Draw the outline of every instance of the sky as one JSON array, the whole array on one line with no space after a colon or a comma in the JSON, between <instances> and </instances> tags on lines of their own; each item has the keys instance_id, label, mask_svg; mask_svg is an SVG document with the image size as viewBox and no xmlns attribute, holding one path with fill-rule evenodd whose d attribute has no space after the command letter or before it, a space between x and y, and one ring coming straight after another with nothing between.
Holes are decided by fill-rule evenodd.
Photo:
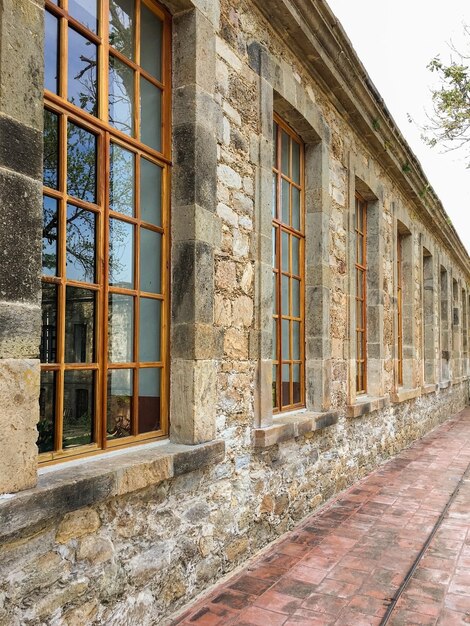
<instances>
[{"instance_id":1,"label":"sky","mask_svg":"<svg viewBox=\"0 0 470 626\"><path fill-rule=\"evenodd\" d=\"M427 122L427 113L432 112L431 87L438 84L436 76L426 68L430 60L439 54L443 62L448 62L453 54L450 48L451 42L459 50L470 52L470 36L464 36L463 24L470 25L470 0L398 0L389 1L365 0L326 0L341 23L370 77L382 96L395 121L421 164L431 185L441 200L460 238L470 254L470 169L465 167L469 160L463 150L444 152L442 147L429 147L422 140L420 127ZM413 123L408 122L408 115L413 119Z\"/></svg>"}]
</instances>

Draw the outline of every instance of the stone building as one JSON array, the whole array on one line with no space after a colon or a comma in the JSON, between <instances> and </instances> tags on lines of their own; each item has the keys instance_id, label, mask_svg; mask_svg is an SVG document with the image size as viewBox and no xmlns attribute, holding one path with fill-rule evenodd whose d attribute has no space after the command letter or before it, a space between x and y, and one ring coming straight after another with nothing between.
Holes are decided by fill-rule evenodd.
<instances>
[{"instance_id":1,"label":"stone building","mask_svg":"<svg viewBox=\"0 0 470 626\"><path fill-rule=\"evenodd\" d=\"M442 206L330 9L320 0L44 0L2 0L0 16L0 401L0 625L156 624L317 507L465 405L468 400L470 261Z\"/></svg>"}]
</instances>

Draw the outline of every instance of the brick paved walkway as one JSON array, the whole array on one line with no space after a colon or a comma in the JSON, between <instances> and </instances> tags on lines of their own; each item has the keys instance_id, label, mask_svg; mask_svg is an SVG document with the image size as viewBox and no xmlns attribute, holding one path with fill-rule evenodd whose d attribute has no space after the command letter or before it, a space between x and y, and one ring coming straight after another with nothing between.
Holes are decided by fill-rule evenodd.
<instances>
[{"instance_id":1,"label":"brick paved walkway","mask_svg":"<svg viewBox=\"0 0 470 626\"><path fill-rule=\"evenodd\" d=\"M399 588L470 462L470 407L345 492L330 506L310 517L290 533L286 534L246 568L221 585L217 585L173 623L188 626L307 626L342 625L373 626L380 623L392 598ZM466 479L388 622L389 626L470 624L470 479Z\"/></svg>"}]
</instances>

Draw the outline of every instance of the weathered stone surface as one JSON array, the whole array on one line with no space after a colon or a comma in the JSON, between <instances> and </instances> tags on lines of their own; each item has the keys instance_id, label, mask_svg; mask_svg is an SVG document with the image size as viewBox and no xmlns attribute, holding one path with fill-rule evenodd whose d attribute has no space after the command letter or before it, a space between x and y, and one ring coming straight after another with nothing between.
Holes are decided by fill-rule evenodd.
<instances>
[{"instance_id":1,"label":"weathered stone surface","mask_svg":"<svg viewBox=\"0 0 470 626\"><path fill-rule=\"evenodd\" d=\"M5 359L0 364L0 428L2 435L0 442L0 494L14 492L34 486L37 481L37 448L36 443L37 435L36 424L39 418L38 394L39 386L39 362L33 360Z\"/></svg>"},{"instance_id":2,"label":"weathered stone surface","mask_svg":"<svg viewBox=\"0 0 470 626\"><path fill-rule=\"evenodd\" d=\"M59 543L67 543L69 540L78 538L97 531L101 524L99 517L96 511L88 508L84 508L66 515L59 526L56 536L56 541Z\"/></svg>"},{"instance_id":3,"label":"weathered stone surface","mask_svg":"<svg viewBox=\"0 0 470 626\"><path fill-rule=\"evenodd\" d=\"M114 551L114 547L111 541L106 537L87 536L81 540L77 552L77 560L86 560L92 565L97 565L108 561L113 557Z\"/></svg>"}]
</instances>

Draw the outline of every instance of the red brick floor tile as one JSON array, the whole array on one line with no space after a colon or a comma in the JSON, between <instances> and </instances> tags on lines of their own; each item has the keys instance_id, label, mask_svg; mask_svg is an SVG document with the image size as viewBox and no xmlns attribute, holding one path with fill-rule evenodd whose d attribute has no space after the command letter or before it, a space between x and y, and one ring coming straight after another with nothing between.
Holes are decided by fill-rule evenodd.
<instances>
[{"instance_id":1,"label":"red brick floor tile","mask_svg":"<svg viewBox=\"0 0 470 626\"><path fill-rule=\"evenodd\" d=\"M436 618L431 616L422 614L420 613L403 610L395 610L388 623L388 626L434 626L436 623Z\"/></svg>"},{"instance_id":2,"label":"red brick floor tile","mask_svg":"<svg viewBox=\"0 0 470 626\"><path fill-rule=\"evenodd\" d=\"M236 613L222 607L207 606L203 606L193 613L193 614L186 618L186 621L193 626L223 626L229 622L236 614Z\"/></svg>"},{"instance_id":3,"label":"red brick floor tile","mask_svg":"<svg viewBox=\"0 0 470 626\"><path fill-rule=\"evenodd\" d=\"M255 598L255 596L250 595L231 590L232 589L225 589L211 599L211 605L217 605L222 608L226 608L230 611L238 611L243 609L252 604Z\"/></svg>"},{"instance_id":4,"label":"red brick floor tile","mask_svg":"<svg viewBox=\"0 0 470 626\"><path fill-rule=\"evenodd\" d=\"M254 601L255 606L280 613L288 614L292 614L301 607L304 598L300 598L287 595L283 593L279 593L273 590L268 590Z\"/></svg>"},{"instance_id":5,"label":"red brick floor tile","mask_svg":"<svg viewBox=\"0 0 470 626\"><path fill-rule=\"evenodd\" d=\"M301 609L289 617L283 626L332 626L336 621L336 617L323 613L319 613L305 609Z\"/></svg>"},{"instance_id":6,"label":"red brick floor tile","mask_svg":"<svg viewBox=\"0 0 470 626\"><path fill-rule=\"evenodd\" d=\"M273 566L268 565L260 566L256 566L252 565L247 568L247 574L251 577L259 579L275 581L281 578L286 572L285 568L280 568Z\"/></svg>"},{"instance_id":7,"label":"red brick floor tile","mask_svg":"<svg viewBox=\"0 0 470 626\"><path fill-rule=\"evenodd\" d=\"M381 618L376 616L366 615L357 612L353 610L347 607L341 612L335 623L338 626L380 626Z\"/></svg>"},{"instance_id":8,"label":"red brick floor tile","mask_svg":"<svg viewBox=\"0 0 470 626\"><path fill-rule=\"evenodd\" d=\"M299 580L309 583L314 584L318 584L325 578L328 573L328 570L322 570L306 566L302 564L302 560L300 563L296 565L289 571L289 575Z\"/></svg>"},{"instance_id":9,"label":"red brick floor tile","mask_svg":"<svg viewBox=\"0 0 470 626\"><path fill-rule=\"evenodd\" d=\"M405 592L398 601L397 607L412 612L417 612L437 618L442 610L442 602L434 601L430 599L418 598L414 596L408 596L406 592Z\"/></svg>"},{"instance_id":10,"label":"red brick floor tile","mask_svg":"<svg viewBox=\"0 0 470 626\"><path fill-rule=\"evenodd\" d=\"M451 576L451 572L446 572L446 571L434 568L429 568L419 567L415 573L413 577L417 580L427 581L442 584L446 584L450 582Z\"/></svg>"},{"instance_id":11,"label":"red brick floor tile","mask_svg":"<svg viewBox=\"0 0 470 626\"><path fill-rule=\"evenodd\" d=\"M336 597L343 598L351 598L357 591L361 585L361 582L351 583L344 582L328 578L325 578L317 587L317 592L323 594L332 595Z\"/></svg>"},{"instance_id":12,"label":"red brick floor tile","mask_svg":"<svg viewBox=\"0 0 470 626\"><path fill-rule=\"evenodd\" d=\"M302 607L303 608L320 613L326 613L337 617L344 608L348 602L346 599L337 597L330 595L326 595L315 593L303 602Z\"/></svg>"},{"instance_id":13,"label":"red brick floor tile","mask_svg":"<svg viewBox=\"0 0 470 626\"><path fill-rule=\"evenodd\" d=\"M348 605L348 609L369 616L380 616L384 614L388 605L388 603L383 600L369 596L355 595L350 601Z\"/></svg>"},{"instance_id":14,"label":"red brick floor tile","mask_svg":"<svg viewBox=\"0 0 470 626\"><path fill-rule=\"evenodd\" d=\"M444 609L441 613L437 622L437 626L468 626L470 623L470 618L469 613L466 614L449 610L450 609Z\"/></svg>"},{"instance_id":15,"label":"red brick floor tile","mask_svg":"<svg viewBox=\"0 0 470 626\"><path fill-rule=\"evenodd\" d=\"M230 589L236 590L248 594L255 596L258 596L265 592L268 588L272 586L272 581L263 579L256 578L250 575L244 575L239 578L234 582L229 585Z\"/></svg>"},{"instance_id":16,"label":"red brick floor tile","mask_svg":"<svg viewBox=\"0 0 470 626\"><path fill-rule=\"evenodd\" d=\"M290 572L271 588L272 591L296 598L304 599L314 593L318 587L317 583L306 582L295 578Z\"/></svg>"},{"instance_id":17,"label":"red brick floor tile","mask_svg":"<svg viewBox=\"0 0 470 626\"><path fill-rule=\"evenodd\" d=\"M287 616L254 606L247 609L240 614L237 619L236 626L284 626Z\"/></svg>"}]
</instances>

